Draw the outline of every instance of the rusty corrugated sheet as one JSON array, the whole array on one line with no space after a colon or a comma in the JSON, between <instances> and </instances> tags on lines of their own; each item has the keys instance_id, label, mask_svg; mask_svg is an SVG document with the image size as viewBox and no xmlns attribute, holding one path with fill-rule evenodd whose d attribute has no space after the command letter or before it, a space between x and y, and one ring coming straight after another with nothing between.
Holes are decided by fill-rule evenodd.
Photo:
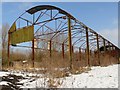
<instances>
[{"instance_id":1,"label":"rusty corrugated sheet","mask_svg":"<svg viewBox=\"0 0 120 90\"><path fill-rule=\"evenodd\" d=\"M10 40L11 44L15 45L16 44L24 42L32 41L34 37L34 26L27 26L29 27L25 27L21 28L10 34Z\"/></svg>"}]
</instances>

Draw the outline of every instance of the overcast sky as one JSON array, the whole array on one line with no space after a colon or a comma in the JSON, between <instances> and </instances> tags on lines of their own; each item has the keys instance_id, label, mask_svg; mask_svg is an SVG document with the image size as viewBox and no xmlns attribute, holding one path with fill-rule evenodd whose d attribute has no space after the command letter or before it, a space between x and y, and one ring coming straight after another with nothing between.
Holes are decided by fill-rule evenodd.
<instances>
[{"instance_id":1,"label":"overcast sky","mask_svg":"<svg viewBox=\"0 0 120 90\"><path fill-rule=\"evenodd\" d=\"M87 25L88 27L92 28L92 29L100 34L107 39L108 39L117 46L118 46L118 4L117 2L113 2L109 3L107 2L99 3L101 2L91 3L93 2L85 3L80 2L72 3L64 2L60 3L56 3L50 2L52 3L46 2L47 3L37 2L35 3L31 2L27 2L15 3L3 2L2 5L2 23L8 23L10 25L14 22L16 18L17 18L26 10L37 5L51 5L56 6L70 13L71 14L80 21Z\"/></svg>"}]
</instances>

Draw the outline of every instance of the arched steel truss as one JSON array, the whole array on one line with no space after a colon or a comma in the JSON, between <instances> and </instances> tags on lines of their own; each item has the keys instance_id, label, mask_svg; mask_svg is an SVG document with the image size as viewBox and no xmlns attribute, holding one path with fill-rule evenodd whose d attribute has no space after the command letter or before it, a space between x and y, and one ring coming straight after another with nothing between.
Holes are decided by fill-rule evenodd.
<instances>
[{"instance_id":1,"label":"arched steel truss","mask_svg":"<svg viewBox=\"0 0 120 90\"><path fill-rule=\"evenodd\" d=\"M104 53L106 50L106 45L108 45L112 47L115 47L116 51L120 49L117 47L112 43L87 26L83 23L79 21L70 14L63 10L57 7L49 5L39 5L41 6L36 6L26 11L16 19L15 23L17 24L17 28L25 27L26 26L30 25L34 25L34 39L32 42L32 47L30 47L28 48L32 48L33 56L32 58L33 62L33 67L34 65L34 49L37 49L42 48L40 43L42 42L46 42L46 44L50 43L49 44L50 57L52 57L52 53L51 55L52 50L52 46L55 42L59 47L60 45L60 48L56 48L57 51L61 51L62 53L63 58L64 58L65 46L67 47L67 51L69 51L69 58L72 64L72 52L73 48L78 48L74 51L77 51L82 52L79 50L83 49L86 50L86 54L88 63L89 66L90 64L90 50L99 52L97 53L99 59L100 49L100 47L104 46ZM8 38L8 59L9 57L9 51L10 41ZM37 47L34 46L35 41L37 41ZM43 48L45 49L48 49L48 47ZM24 47L28 47L29 46L22 46ZM109 50L112 49L114 48L109 48Z\"/></svg>"}]
</instances>

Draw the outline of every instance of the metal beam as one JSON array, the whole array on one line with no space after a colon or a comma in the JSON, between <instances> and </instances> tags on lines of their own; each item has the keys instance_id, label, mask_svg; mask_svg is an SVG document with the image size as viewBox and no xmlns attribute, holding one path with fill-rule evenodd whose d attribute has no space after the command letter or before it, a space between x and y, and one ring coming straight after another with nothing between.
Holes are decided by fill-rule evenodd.
<instances>
[{"instance_id":1,"label":"metal beam","mask_svg":"<svg viewBox=\"0 0 120 90\"><path fill-rule=\"evenodd\" d=\"M97 56L99 63L99 65L101 65L100 60L100 56L99 43L99 39L98 34L96 34L97 44Z\"/></svg>"},{"instance_id":2,"label":"metal beam","mask_svg":"<svg viewBox=\"0 0 120 90\"><path fill-rule=\"evenodd\" d=\"M34 38L32 41L32 65L34 68Z\"/></svg>"},{"instance_id":3,"label":"metal beam","mask_svg":"<svg viewBox=\"0 0 120 90\"><path fill-rule=\"evenodd\" d=\"M111 53L111 48L110 43L108 40L109 50Z\"/></svg>"},{"instance_id":4,"label":"metal beam","mask_svg":"<svg viewBox=\"0 0 120 90\"><path fill-rule=\"evenodd\" d=\"M69 54L70 66L71 71L72 69L72 46L71 33L71 20L68 16L68 42L69 50Z\"/></svg>"},{"instance_id":5,"label":"metal beam","mask_svg":"<svg viewBox=\"0 0 120 90\"><path fill-rule=\"evenodd\" d=\"M72 52L74 55L74 46L72 46Z\"/></svg>"},{"instance_id":6,"label":"metal beam","mask_svg":"<svg viewBox=\"0 0 120 90\"><path fill-rule=\"evenodd\" d=\"M104 38L103 37L103 42L104 50L104 54L106 51L106 43L104 42L106 42Z\"/></svg>"},{"instance_id":7,"label":"metal beam","mask_svg":"<svg viewBox=\"0 0 120 90\"><path fill-rule=\"evenodd\" d=\"M64 42L62 45L62 56L64 60Z\"/></svg>"},{"instance_id":8,"label":"metal beam","mask_svg":"<svg viewBox=\"0 0 120 90\"><path fill-rule=\"evenodd\" d=\"M79 46L79 59L81 62L81 48Z\"/></svg>"},{"instance_id":9,"label":"metal beam","mask_svg":"<svg viewBox=\"0 0 120 90\"><path fill-rule=\"evenodd\" d=\"M89 50L89 38L88 31L88 27L86 27L86 46L87 52L86 50L87 58L88 66L90 66L90 58L89 53L90 55Z\"/></svg>"},{"instance_id":10,"label":"metal beam","mask_svg":"<svg viewBox=\"0 0 120 90\"><path fill-rule=\"evenodd\" d=\"M49 44L50 44L49 47L50 53L50 57L52 57L52 46L51 48L52 44L50 39Z\"/></svg>"},{"instance_id":11,"label":"metal beam","mask_svg":"<svg viewBox=\"0 0 120 90\"><path fill-rule=\"evenodd\" d=\"M9 68L10 60L10 33L8 31L8 51L7 52L8 56L7 54L8 58L8 61L7 65Z\"/></svg>"}]
</instances>

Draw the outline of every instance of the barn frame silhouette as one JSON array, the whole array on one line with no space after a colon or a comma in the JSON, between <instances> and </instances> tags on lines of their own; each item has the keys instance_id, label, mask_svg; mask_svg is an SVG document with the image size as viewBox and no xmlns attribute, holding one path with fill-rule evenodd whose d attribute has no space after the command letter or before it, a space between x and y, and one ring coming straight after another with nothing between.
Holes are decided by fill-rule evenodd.
<instances>
[{"instance_id":1,"label":"barn frame silhouette","mask_svg":"<svg viewBox=\"0 0 120 90\"><path fill-rule=\"evenodd\" d=\"M37 6L33 7L28 10L27 10L21 15L17 18L11 27L8 33L8 66L10 62L10 46L22 47L31 48L32 50L32 64L34 68L35 49L40 49L49 51L49 57L53 57L52 53L54 50L61 53L63 60L65 57L65 53L68 53L70 64L70 68L72 68L72 64L73 60L81 60L82 58L82 54L84 51L86 59L88 67L89 66L91 66L91 55L93 55L98 58L97 59L98 64L101 65L100 56L100 54L104 54L108 53L111 57L112 56L114 52L114 56L117 60L119 62L120 51L119 48L99 34L87 26L83 23L78 20L70 14L67 12L57 7L49 5L39 5L41 6ZM31 46L20 46L16 44L23 43L24 42L31 42ZM78 53L78 57L75 59L74 56L75 58L74 53L76 52ZM46 44L46 47L41 47L41 41L43 44L43 41L45 46ZM20 38L23 37L22 39Z\"/></svg>"}]
</instances>

